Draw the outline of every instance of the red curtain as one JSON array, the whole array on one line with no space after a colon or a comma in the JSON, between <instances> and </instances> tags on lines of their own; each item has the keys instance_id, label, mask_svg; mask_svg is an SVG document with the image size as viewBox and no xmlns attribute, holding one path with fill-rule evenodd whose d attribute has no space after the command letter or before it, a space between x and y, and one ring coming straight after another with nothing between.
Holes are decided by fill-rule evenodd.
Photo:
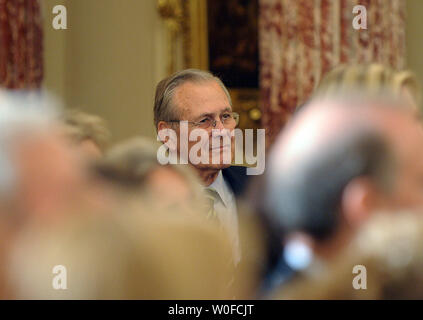
<instances>
[{"instance_id":1,"label":"red curtain","mask_svg":"<svg viewBox=\"0 0 423 320\"><path fill-rule=\"evenodd\" d=\"M397 69L403 68L405 63L405 1L400 0L260 0L259 23L260 71L261 102L263 117L263 126L267 131L267 143L271 142L297 106L306 101L324 74L337 65L343 63L362 63L379 62ZM353 14L354 5L363 5L367 10L367 29L355 30L352 25L353 18L358 14Z\"/></svg>"},{"instance_id":2,"label":"red curtain","mask_svg":"<svg viewBox=\"0 0 423 320\"><path fill-rule=\"evenodd\" d=\"M40 10L40 5L38 0L0 0L0 87L4 87L12 89L20 89L39 88L41 85L43 74L42 41L42 24Z\"/></svg>"}]
</instances>

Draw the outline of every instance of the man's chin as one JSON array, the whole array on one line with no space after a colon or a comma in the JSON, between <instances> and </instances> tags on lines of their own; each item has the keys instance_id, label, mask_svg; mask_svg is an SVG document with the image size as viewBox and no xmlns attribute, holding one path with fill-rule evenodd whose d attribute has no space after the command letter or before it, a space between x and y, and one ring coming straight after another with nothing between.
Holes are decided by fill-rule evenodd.
<instances>
[{"instance_id":1,"label":"man's chin","mask_svg":"<svg viewBox=\"0 0 423 320\"><path fill-rule=\"evenodd\" d=\"M204 164L200 163L200 164L193 165L195 168L205 170L207 169L212 170L221 170L227 168L231 166L231 164L223 164L225 163L217 164L211 164L213 163L208 164Z\"/></svg>"},{"instance_id":2,"label":"man's chin","mask_svg":"<svg viewBox=\"0 0 423 320\"><path fill-rule=\"evenodd\" d=\"M232 150L227 148L223 148L219 150L215 150L211 149L209 152L209 158L207 162L208 163L199 162L201 163L196 164L192 164L195 168L205 170L209 169L210 170L219 170L227 168L231 166L233 159L233 152L230 151Z\"/></svg>"}]
</instances>

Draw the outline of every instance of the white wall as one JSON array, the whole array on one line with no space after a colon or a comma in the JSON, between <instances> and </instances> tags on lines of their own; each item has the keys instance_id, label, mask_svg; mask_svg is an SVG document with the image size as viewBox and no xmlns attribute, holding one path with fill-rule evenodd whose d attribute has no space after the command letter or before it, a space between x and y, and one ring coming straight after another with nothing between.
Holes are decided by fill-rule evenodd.
<instances>
[{"instance_id":1,"label":"white wall","mask_svg":"<svg viewBox=\"0 0 423 320\"><path fill-rule=\"evenodd\" d=\"M140 134L154 137L153 116L152 110L155 85L159 79L165 75L166 65L165 57L164 26L157 13L155 0L65 0L44 0L45 76L45 87L62 96L67 107L78 107L84 110L98 114L107 120L114 135L114 142L136 134ZM54 30L50 24L53 17L51 12L52 6L63 3L67 9L68 30Z\"/></svg>"}]
</instances>

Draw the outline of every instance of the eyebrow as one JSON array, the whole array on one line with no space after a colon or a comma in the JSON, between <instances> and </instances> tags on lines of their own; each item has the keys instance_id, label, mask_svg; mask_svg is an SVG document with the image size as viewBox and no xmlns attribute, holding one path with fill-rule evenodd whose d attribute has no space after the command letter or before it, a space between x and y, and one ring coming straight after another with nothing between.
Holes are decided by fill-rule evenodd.
<instances>
[{"instance_id":1,"label":"eyebrow","mask_svg":"<svg viewBox=\"0 0 423 320\"><path fill-rule=\"evenodd\" d=\"M212 117L216 114L214 113L204 113L195 118L198 119L204 117ZM229 107L227 107L225 108L221 110L220 110L219 114L226 112L230 112L233 110Z\"/></svg>"}]
</instances>

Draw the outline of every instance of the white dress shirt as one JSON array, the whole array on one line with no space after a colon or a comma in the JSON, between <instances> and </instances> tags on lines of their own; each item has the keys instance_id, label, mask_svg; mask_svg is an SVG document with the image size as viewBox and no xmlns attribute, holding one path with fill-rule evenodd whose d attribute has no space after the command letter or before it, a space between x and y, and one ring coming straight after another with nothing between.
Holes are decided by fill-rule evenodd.
<instances>
[{"instance_id":1,"label":"white dress shirt","mask_svg":"<svg viewBox=\"0 0 423 320\"><path fill-rule=\"evenodd\" d=\"M221 170L218 175L214 182L207 189L212 189L216 191L219 195L221 199L215 199L214 204L214 209L220 222L226 231L227 231L233 246L235 264L239 263L240 257L239 238L238 229L238 225L237 208L236 203L235 196L232 191L228 184L225 180Z\"/></svg>"}]
</instances>

